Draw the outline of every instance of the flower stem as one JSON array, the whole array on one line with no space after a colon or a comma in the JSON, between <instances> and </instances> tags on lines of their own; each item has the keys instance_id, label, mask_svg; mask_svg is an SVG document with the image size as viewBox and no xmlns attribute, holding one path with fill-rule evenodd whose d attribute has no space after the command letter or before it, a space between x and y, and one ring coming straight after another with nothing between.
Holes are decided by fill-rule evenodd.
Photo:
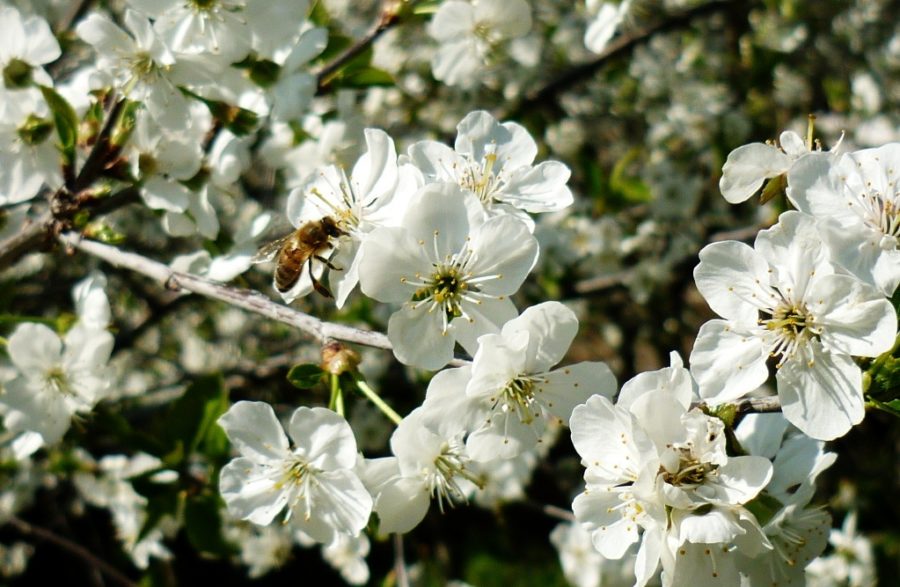
<instances>
[{"instance_id":1,"label":"flower stem","mask_svg":"<svg viewBox=\"0 0 900 587\"><path fill-rule=\"evenodd\" d=\"M342 390L340 386L339 376L335 374L330 374L331 396L329 403L329 409L331 409L343 417L345 413L345 409Z\"/></svg>"},{"instance_id":2,"label":"flower stem","mask_svg":"<svg viewBox=\"0 0 900 587\"><path fill-rule=\"evenodd\" d=\"M391 420L396 424L399 425L403 418L389 406L380 397L362 378L356 378L357 385L361 392L387 416Z\"/></svg>"}]
</instances>

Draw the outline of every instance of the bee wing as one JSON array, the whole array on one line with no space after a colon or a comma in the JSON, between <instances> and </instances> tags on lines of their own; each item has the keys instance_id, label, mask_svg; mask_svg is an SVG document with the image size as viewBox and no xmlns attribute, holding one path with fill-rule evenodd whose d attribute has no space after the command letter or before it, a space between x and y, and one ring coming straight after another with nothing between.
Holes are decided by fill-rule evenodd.
<instances>
[{"instance_id":1,"label":"bee wing","mask_svg":"<svg viewBox=\"0 0 900 587\"><path fill-rule=\"evenodd\" d=\"M285 244L291 238L292 233L280 238L265 244L259 248L257 252L251 259L252 264L267 262L274 260Z\"/></svg>"}]
</instances>

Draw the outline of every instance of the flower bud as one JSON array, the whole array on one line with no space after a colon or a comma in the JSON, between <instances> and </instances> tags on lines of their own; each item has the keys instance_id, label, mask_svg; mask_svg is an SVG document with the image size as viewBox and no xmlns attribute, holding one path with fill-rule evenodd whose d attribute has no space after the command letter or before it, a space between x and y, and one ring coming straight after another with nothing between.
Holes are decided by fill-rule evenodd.
<instances>
[{"instance_id":1,"label":"flower bud","mask_svg":"<svg viewBox=\"0 0 900 587\"><path fill-rule=\"evenodd\" d=\"M321 366L323 370L335 375L340 375L349 371L355 371L361 359L358 353L338 342L331 342L323 347L322 352L322 361Z\"/></svg>"}]
</instances>

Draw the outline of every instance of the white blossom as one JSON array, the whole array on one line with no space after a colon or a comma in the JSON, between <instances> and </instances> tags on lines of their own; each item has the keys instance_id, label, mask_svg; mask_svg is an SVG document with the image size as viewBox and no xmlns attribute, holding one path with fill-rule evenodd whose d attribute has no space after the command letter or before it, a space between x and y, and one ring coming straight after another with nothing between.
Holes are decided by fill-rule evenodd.
<instances>
[{"instance_id":1,"label":"white blossom","mask_svg":"<svg viewBox=\"0 0 900 587\"><path fill-rule=\"evenodd\" d=\"M533 223L523 211L535 213L558 211L572 204L573 196L566 184L570 176L570 170L565 164L555 161L545 161L533 166L538 146L525 128L514 122L499 123L486 111L473 111L457 125L457 136L454 148L435 141L421 141L410 146L407 158L422 174L426 182L444 181L456 183L463 189L475 194L490 214L515 214L534 227Z\"/></svg>"},{"instance_id":2,"label":"white blossom","mask_svg":"<svg viewBox=\"0 0 900 587\"><path fill-rule=\"evenodd\" d=\"M432 60L432 70L435 78L451 86L457 86L466 89L479 85L479 72L499 46L506 41L525 35L532 27L531 8L525 0L497 0L485 1L445 0L438 9L428 26L428 34L441 44Z\"/></svg>"},{"instance_id":3,"label":"white blossom","mask_svg":"<svg viewBox=\"0 0 900 587\"><path fill-rule=\"evenodd\" d=\"M486 219L482 206L474 196L449 183L427 184L414 195L402 220L402 227L380 227L368 234L362 244L359 278L363 293L382 302L403 303L402 308L393 314L388 323L388 336L400 362L430 369L440 368L452 358L454 342L459 342L471 352L475 352L477 336L498 331L501 325L517 314L508 296L516 292L539 256L537 243L525 224L513 217L501 216Z\"/></svg>"},{"instance_id":4,"label":"white blossom","mask_svg":"<svg viewBox=\"0 0 900 587\"><path fill-rule=\"evenodd\" d=\"M777 388L787 420L814 438L831 439L842 435L863 419L862 373L852 356L874 357L892 346L898 326L892 305L873 288L848 275L835 273L812 218L798 212L786 212L775 227L759 233L754 248L732 241L709 244L700 253L701 261L694 273L698 289L722 320L712 320L701 326L691 357L692 371L700 386L700 395L711 404L733 400L755 389L768 378L767 357L777 357Z\"/></svg>"},{"instance_id":5,"label":"white blossom","mask_svg":"<svg viewBox=\"0 0 900 587\"><path fill-rule=\"evenodd\" d=\"M836 161L824 156L809 156L800 160L788 175L788 196L798 209L824 220L822 234L835 262L865 282L875 285L887 296L892 295L900 280L900 186L897 181L900 170L900 143L893 143L872 149L867 149L843 155Z\"/></svg>"},{"instance_id":6,"label":"white blossom","mask_svg":"<svg viewBox=\"0 0 900 587\"><path fill-rule=\"evenodd\" d=\"M350 427L342 417L324 408L297 408L287 427L295 446L291 446L270 405L260 402L241 401L233 405L218 421L241 456L228 463L221 471L219 489L231 515L261 525L269 525L281 512L286 510L284 520L319 542L328 543L338 534L357 535L367 523L372 507L372 499L355 473L356 457L356 444Z\"/></svg>"}]
</instances>

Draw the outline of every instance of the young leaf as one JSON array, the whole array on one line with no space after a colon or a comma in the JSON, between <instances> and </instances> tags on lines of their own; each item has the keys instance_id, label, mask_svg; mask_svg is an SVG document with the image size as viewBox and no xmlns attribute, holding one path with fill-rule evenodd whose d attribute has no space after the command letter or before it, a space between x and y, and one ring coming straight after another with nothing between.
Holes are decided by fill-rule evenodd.
<instances>
[{"instance_id":1,"label":"young leaf","mask_svg":"<svg viewBox=\"0 0 900 587\"><path fill-rule=\"evenodd\" d=\"M308 389L321 382L326 372L317 365L309 363L297 365L291 368L287 375L287 379L291 384L300 389Z\"/></svg>"},{"instance_id":2,"label":"young leaf","mask_svg":"<svg viewBox=\"0 0 900 587\"><path fill-rule=\"evenodd\" d=\"M74 109L59 93L47 86L39 86L46 102L53 115L54 123L60 140L59 149L63 157L64 170L68 170L66 174L73 174L76 157L76 151L79 121Z\"/></svg>"},{"instance_id":3,"label":"young leaf","mask_svg":"<svg viewBox=\"0 0 900 587\"><path fill-rule=\"evenodd\" d=\"M235 551L234 547L225 540L222 534L221 505L221 500L217 495L206 493L189 498L186 503L184 512L185 528L188 539L193 547L198 551L207 554L222 557L230 555Z\"/></svg>"}]
</instances>

